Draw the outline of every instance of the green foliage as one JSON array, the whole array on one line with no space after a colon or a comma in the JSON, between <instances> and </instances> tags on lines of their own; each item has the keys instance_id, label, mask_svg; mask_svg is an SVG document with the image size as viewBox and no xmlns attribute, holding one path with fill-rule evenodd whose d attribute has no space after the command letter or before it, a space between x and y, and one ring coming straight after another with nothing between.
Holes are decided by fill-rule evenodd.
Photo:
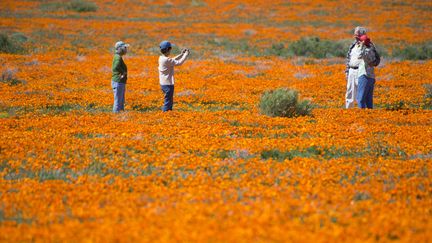
<instances>
[{"instance_id":1,"label":"green foliage","mask_svg":"<svg viewBox=\"0 0 432 243\"><path fill-rule=\"evenodd\" d=\"M356 192L352 199L354 201L361 201L368 200L372 199L372 195L371 197L370 193L366 192Z\"/></svg>"},{"instance_id":2,"label":"green foliage","mask_svg":"<svg viewBox=\"0 0 432 243\"><path fill-rule=\"evenodd\" d=\"M10 39L16 43L21 44L26 43L24 42L28 41L28 37L23 34L24 33L13 33L10 37Z\"/></svg>"},{"instance_id":3,"label":"green foliage","mask_svg":"<svg viewBox=\"0 0 432 243\"><path fill-rule=\"evenodd\" d=\"M384 104L384 108L387 110L396 111L406 109L408 108L408 104L407 104L403 101L399 101L397 102L396 102Z\"/></svg>"},{"instance_id":4,"label":"green foliage","mask_svg":"<svg viewBox=\"0 0 432 243\"><path fill-rule=\"evenodd\" d=\"M96 4L92 2L83 0L74 0L72 1L67 3L59 2L55 2L45 3L40 5L40 9L47 12L52 11L65 10L69 10L77 12L93 12L97 11L98 8Z\"/></svg>"},{"instance_id":5,"label":"green foliage","mask_svg":"<svg viewBox=\"0 0 432 243\"><path fill-rule=\"evenodd\" d=\"M112 106L98 106L93 103L86 104L66 103L63 104L54 105L36 106L14 106L4 107L0 106L0 117L4 116L7 117L11 117L28 113L36 113L40 115L51 114L62 114L70 112L77 112L96 113L107 112L112 113ZM26 82L21 80L17 80L22 84L26 84Z\"/></svg>"},{"instance_id":6,"label":"green foliage","mask_svg":"<svg viewBox=\"0 0 432 243\"><path fill-rule=\"evenodd\" d=\"M301 100L297 102L296 108L296 112L297 116L303 116L310 115L311 112L313 108L313 106L309 100Z\"/></svg>"},{"instance_id":7,"label":"green foliage","mask_svg":"<svg viewBox=\"0 0 432 243\"><path fill-rule=\"evenodd\" d=\"M303 149L295 149L287 151L282 151L275 149L261 151L261 158L265 160L270 159L276 160L281 162L287 159L291 160L297 157L304 158L318 158L331 159L345 157L360 157L364 156L363 153L355 151L350 151L338 148L330 147L313 146Z\"/></svg>"},{"instance_id":8,"label":"green foliage","mask_svg":"<svg viewBox=\"0 0 432 243\"><path fill-rule=\"evenodd\" d=\"M207 5L204 1L198 0L192 0L191 2L191 6L196 7L202 7Z\"/></svg>"},{"instance_id":9,"label":"green foliage","mask_svg":"<svg viewBox=\"0 0 432 243\"><path fill-rule=\"evenodd\" d=\"M228 52L239 54L249 55L256 56L261 56L262 54L259 48L255 47L257 46L250 45L248 41L244 39L240 40L236 40L222 39L215 38L207 41L207 45L212 46L208 48L214 51L213 52L220 54L221 54L221 50L224 50Z\"/></svg>"},{"instance_id":10,"label":"green foliage","mask_svg":"<svg viewBox=\"0 0 432 243\"><path fill-rule=\"evenodd\" d=\"M423 108L426 109L432 109L432 84L425 84L424 87L426 91L425 95L424 96L424 101Z\"/></svg>"},{"instance_id":11,"label":"green foliage","mask_svg":"<svg viewBox=\"0 0 432 243\"><path fill-rule=\"evenodd\" d=\"M143 112L147 112L160 110L160 107L154 106L145 106L141 104L133 104L132 106L132 110Z\"/></svg>"},{"instance_id":12,"label":"green foliage","mask_svg":"<svg viewBox=\"0 0 432 243\"><path fill-rule=\"evenodd\" d=\"M266 49L265 51L265 55L274 56L282 56L286 57L291 55L290 54L288 50L283 43L273 43L271 47Z\"/></svg>"},{"instance_id":13,"label":"green foliage","mask_svg":"<svg viewBox=\"0 0 432 243\"><path fill-rule=\"evenodd\" d=\"M423 60L432 59L432 42L428 42L428 43L419 44L415 45L409 45L402 48L401 47L397 47L397 48L393 50L392 55L394 57L399 58L403 60Z\"/></svg>"},{"instance_id":14,"label":"green foliage","mask_svg":"<svg viewBox=\"0 0 432 243\"><path fill-rule=\"evenodd\" d=\"M12 86L15 85L24 84L25 82L16 78L15 76L15 72L13 70L7 69L3 71L0 77L0 83L4 83Z\"/></svg>"},{"instance_id":15,"label":"green foliage","mask_svg":"<svg viewBox=\"0 0 432 243\"><path fill-rule=\"evenodd\" d=\"M254 157L254 155L250 153L246 150L219 150L217 156L218 157L222 159L230 159L228 158L235 159L249 159Z\"/></svg>"},{"instance_id":16,"label":"green foliage","mask_svg":"<svg viewBox=\"0 0 432 243\"><path fill-rule=\"evenodd\" d=\"M425 84L424 86L426 91L425 96L424 95L425 99L432 99L432 84Z\"/></svg>"},{"instance_id":17,"label":"green foliage","mask_svg":"<svg viewBox=\"0 0 432 243\"><path fill-rule=\"evenodd\" d=\"M288 152L280 151L276 149L271 149L273 150L266 150L261 152L261 158L265 160L269 159L271 158L275 160L282 161L286 159L290 159L289 160L293 159L293 156L291 152L289 150Z\"/></svg>"},{"instance_id":18,"label":"green foliage","mask_svg":"<svg viewBox=\"0 0 432 243\"><path fill-rule=\"evenodd\" d=\"M93 40L93 39L87 37L84 33L80 32L80 33L75 35L71 41L70 44L71 44L71 48L70 49L75 51L79 53L83 53L81 52L86 49L90 49L95 46L96 46L96 44Z\"/></svg>"},{"instance_id":19,"label":"green foliage","mask_svg":"<svg viewBox=\"0 0 432 243\"><path fill-rule=\"evenodd\" d=\"M25 50L23 46L23 41L24 43L27 39L24 35L20 34L15 34L11 36L9 36L5 33L0 33L0 52L4 53L17 54L23 53Z\"/></svg>"},{"instance_id":20,"label":"green foliage","mask_svg":"<svg viewBox=\"0 0 432 243\"><path fill-rule=\"evenodd\" d=\"M399 148L390 144L384 139L384 135L379 133L376 133L372 138L367 141L367 146L365 150L365 152L372 156L377 157L390 157L397 158L399 157L406 158L407 155L406 152Z\"/></svg>"},{"instance_id":21,"label":"green foliage","mask_svg":"<svg viewBox=\"0 0 432 243\"><path fill-rule=\"evenodd\" d=\"M303 38L297 41L288 44L281 42L273 43L271 46L263 47L255 45L247 39L233 40L215 38L207 41L208 49L220 54L220 51L223 50L230 53L261 57L262 56L275 56L286 57L301 56L317 58L345 57L347 49L348 49L349 41L345 40L335 41L327 40L323 40L317 37L309 37L307 38ZM382 55L386 53L384 49L379 48L380 54Z\"/></svg>"},{"instance_id":22,"label":"green foliage","mask_svg":"<svg viewBox=\"0 0 432 243\"><path fill-rule=\"evenodd\" d=\"M71 2L70 2L67 7L70 11L71 10L78 12L95 12L98 8L96 4L95 3L83 0L75 0Z\"/></svg>"},{"instance_id":23,"label":"green foliage","mask_svg":"<svg viewBox=\"0 0 432 243\"><path fill-rule=\"evenodd\" d=\"M41 10L49 12L54 11L60 10L61 9L65 9L65 5L67 4L60 2L50 2L46 3L42 3L39 7Z\"/></svg>"},{"instance_id":24,"label":"green foliage","mask_svg":"<svg viewBox=\"0 0 432 243\"><path fill-rule=\"evenodd\" d=\"M273 117L277 116L284 117L293 117L309 115L311 112L313 107L311 103L307 100L303 100L299 101L298 95L298 91L285 88L280 88L275 90L265 92L261 97L259 106L261 113Z\"/></svg>"},{"instance_id":25,"label":"green foliage","mask_svg":"<svg viewBox=\"0 0 432 243\"><path fill-rule=\"evenodd\" d=\"M344 57L346 54L346 50L347 48L343 42L339 41L338 42L327 40L322 40L318 37L306 37L308 38L303 38L290 44L288 48L289 53L293 55L300 56L304 56L317 58L340 57Z\"/></svg>"},{"instance_id":26,"label":"green foliage","mask_svg":"<svg viewBox=\"0 0 432 243\"><path fill-rule=\"evenodd\" d=\"M374 43L374 45L378 53L381 57L381 61L382 61L382 57L388 57L389 55L389 54L386 48L381 45L378 42L378 45Z\"/></svg>"},{"instance_id":27,"label":"green foliage","mask_svg":"<svg viewBox=\"0 0 432 243\"><path fill-rule=\"evenodd\" d=\"M34 220L33 218L25 218L21 210L14 209L14 214L11 216L7 217L5 213L3 208L0 208L0 224L2 224L6 222L12 222L19 225L20 224L32 224Z\"/></svg>"}]
</instances>

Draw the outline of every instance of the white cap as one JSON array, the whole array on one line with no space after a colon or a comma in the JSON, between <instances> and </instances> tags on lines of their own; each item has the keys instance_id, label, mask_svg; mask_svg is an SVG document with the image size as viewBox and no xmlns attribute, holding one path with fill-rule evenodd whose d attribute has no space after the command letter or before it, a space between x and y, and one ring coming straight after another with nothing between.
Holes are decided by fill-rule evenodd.
<instances>
[{"instance_id":1,"label":"white cap","mask_svg":"<svg viewBox=\"0 0 432 243\"><path fill-rule=\"evenodd\" d=\"M117 41L119 42L116 42L115 47L115 49L118 49L122 47L128 47L131 45L124 43L126 42L121 41Z\"/></svg>"}]
</instances>

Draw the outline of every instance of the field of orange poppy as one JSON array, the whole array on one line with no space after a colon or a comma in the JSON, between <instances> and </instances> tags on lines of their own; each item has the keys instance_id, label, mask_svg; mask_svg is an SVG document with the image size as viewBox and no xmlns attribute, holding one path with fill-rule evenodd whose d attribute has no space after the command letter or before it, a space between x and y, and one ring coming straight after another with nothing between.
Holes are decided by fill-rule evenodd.
<instances>
[{"instance_id":1,"label":"field of orange poppy","mask_svg":"<svg viewBox=\"0 0 432 243\"><path fill-rule=\"evenodd\" d=\"M432 61L428 58L408 59L394 54L407 46L423 46L420 54L431 53L432 3L428 1L386 1L278 0L210 1L200 0L140 1L77 0L71 1L3 0L0 6L0 128L0 242L158 241L241 242L287 242L381 241L428 242L432 236ZM293 53L289 46L306 37L333 47L338 42L347 52L354 27L360 25L367 27L372 40L383 54L381 64L377 67L373 109L344 109L346 85L345 60L338 52L326 52L323 58ZM190 47L192 56L175 73L174 111L162 113L163 95L159 87L158 70L159 42L170 39L175 45L173 52ZM282 87L294 89L314 106L310 115L291 118L266 116L260 113L259 103L262 93ZM112 114L111 68L114 42L122 40L132 45L124 60L128 67L125 112Z\"/></svg>"}]
</instances>

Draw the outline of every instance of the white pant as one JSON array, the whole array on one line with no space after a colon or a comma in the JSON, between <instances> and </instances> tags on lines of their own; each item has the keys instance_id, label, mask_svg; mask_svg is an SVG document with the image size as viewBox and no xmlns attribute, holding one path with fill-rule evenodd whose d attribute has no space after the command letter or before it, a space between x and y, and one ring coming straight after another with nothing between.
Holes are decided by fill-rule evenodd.
<instances>
[{"instance_id":1,"label":"white pant","mask_svg":"<svg viewBox=\"0 0 432 243\"><path fill-rule=\"evenodd\" d=\"M348 74L347 82L346 101L345 107L348 109L354 107L354 101L356 100L358 84L358 69L351 69L350 67Z\"/></svg>"}]
</instances>

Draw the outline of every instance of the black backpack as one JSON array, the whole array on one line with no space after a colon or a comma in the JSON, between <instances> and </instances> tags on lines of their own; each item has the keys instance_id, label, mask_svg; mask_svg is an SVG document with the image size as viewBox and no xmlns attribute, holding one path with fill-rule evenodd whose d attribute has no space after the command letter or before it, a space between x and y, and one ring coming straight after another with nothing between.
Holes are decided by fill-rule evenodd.
<instances>
[{"instance_id":1,"label":"black backpack","mask_svg":"<svg viewBox=\"0 0 432 243\"><path fill-rule=\"evenodd\" d=\"M377 49L373 43L372 45L374 50L375 56L375 60L372 62L370 64L376 67L377 66L380 64L381 58L380 54L378 53Z\"/></svg>"}]
</instances>

